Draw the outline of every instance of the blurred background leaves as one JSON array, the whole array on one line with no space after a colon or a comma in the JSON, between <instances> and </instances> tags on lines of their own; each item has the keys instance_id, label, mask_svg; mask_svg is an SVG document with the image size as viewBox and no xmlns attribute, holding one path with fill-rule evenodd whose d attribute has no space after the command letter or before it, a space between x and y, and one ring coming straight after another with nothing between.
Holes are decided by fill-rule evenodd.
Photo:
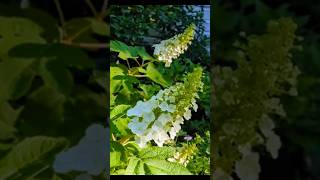
<instances>
[{"instance_id":1,"label":"blurred background leaves","mask_svg":"<svg viewBox=\"0 0 320 180\"><path fill-rule=\"evenodd\" d=\"M287 114L287 121L278 121L276 131L280 136L282 143L278 158L275 161L266 155L261 154L260 160L261 170L260 179L320 179L319 159L319 150L320 145L319 132L320 125L319 116L319 85L318 81L319 77L319 23L317 22L319 18L319 10L320 3L317 1L302 1L296 0L290 1L286 0L280 1L255 0L235 1L222 1L218 0L214 12L215 21L213 30L216 34L215 51L215 66L226 66L235 69L237 66L235 62L235 57L238 51L233 45L236 40L242 41L247 35L263 33L265 26L269 20L276 19L283 17L291 17L297 23L298 27L296 34L303 40L300 44L304 50L294 52L292 56L293 63L297 65L301 73L298 78L297 89L298 95L294 97L290 96L282 96L281 101Z\"/></svg>"},{"instance_id":2,"label":"blurred background leaves","mask_svg":"<svg viewBox=\"0 0 320 180\"><path fill-rule=\"evenodd\" d=\"M108 92L107 83L107 44L110 32L107 20L107 4L102 1L61 1L53 0L39 1L35 0L25 1L9 1L3 0L0 5L0 89L0 179L74 179L84 176L91 179L105 179L107 161L107 141L106 132L107 121L106 117ZM91 147L92 154L86 149L80 148L81 154L77 152L67 154L70 158L78 156L78 168L67 168L73 164L63 163L58 165L69 170L61 172L53 170L53 162L57 161L57 154L67 150L80 143L82 147ZM89 140L85 132L93 128L92 124L100 125L100 130L91 130ZM97 168L96 163L97 158L103 166ZM96 153L97 148L101 149L102 153ZM91 164L88 158L96 161Z\"/></svg>"}]
</instances>

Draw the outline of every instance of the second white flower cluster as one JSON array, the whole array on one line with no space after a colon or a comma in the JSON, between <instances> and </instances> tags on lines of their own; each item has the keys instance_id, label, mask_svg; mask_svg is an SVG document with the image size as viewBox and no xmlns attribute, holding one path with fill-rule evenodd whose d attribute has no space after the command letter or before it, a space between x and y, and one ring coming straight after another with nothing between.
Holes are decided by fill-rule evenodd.
<instances>
[{"instance_id":1,"label":"second white flower cluster","mask_svg":"<svg viewBox=\"0 0 320 180\"><path fill-rule=\"evenodd\" d=\"M173 59L177 58L186 51L188 47L191 43L193 39L195 34L195 30L196 26L194 24L190 24L183 33L176 35L173 37L169 39L165 40L162 41L158 44L153 45L154 49L154 55L156 55L157 56L159 61L163 61L165 62L165 66L168 67L171 65Z\"/></svg>"}]
</instances>

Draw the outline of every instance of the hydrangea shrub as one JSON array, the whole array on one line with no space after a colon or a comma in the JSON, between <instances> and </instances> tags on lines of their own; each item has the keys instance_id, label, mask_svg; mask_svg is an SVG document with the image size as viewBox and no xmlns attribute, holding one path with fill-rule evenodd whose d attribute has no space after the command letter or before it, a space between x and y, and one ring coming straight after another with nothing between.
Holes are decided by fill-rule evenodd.
<instances>
[{"instance_id":1,"label":"hydrangea shrub","mask_svg":"<svg viewBox=\"0 0 320 180\"><path fill-rule=\"evenodd\" d=\"M187 50L195 35L195 25L191 24L180 34L152 46L154 50L153 56L149 54L144 47L134 46L129 46L122 42L118 41L111 41L111 50L114 54L117 63L112 64L110 70L110 82L111 86L110 99L110 124L111 128L110 145L110 164L111 174L125 174L136 175L147 174L190 175L204 172L208 174L209 172L202 169L209 169L209 165L208 161L197 171L193 171L187 166L204 160L202 158L191 161L195 156L200 156L209 159L209 153L200 154L204 149L199 150L196 144L203 144L208 147L208 137L202 141L192 139L192 137L182 142L178 142L179 134L183 133L183 124L187 121L192 121L192 114L198 111L200 96L204 87L203 79L205 75L205 71L201 66L197 65L192 66L189 71L172 79L168 77L166 72L171 73L175 73L174 68L172 66L176 60L183 64L184 59L179 59L179 56Z\"/></svg>"},{"instance_id":2,"label":"hydrangea shrub","mask_svg":"<svg viewBox=\"0 0 320 180\"><path fill-rule=\"evenodd\" d=\"M261 151L256 151L263 146L265 151L269 152L271 157L277 159L281 145L281 140L275 131L277 120L286 120L286 113L283 108L280 98L285 95L289 96L293 96L297 95L296 87L299 70L292 61L293 51L301 48L296 44L299 39L295 32L298 26L289 18L281 18L269 22L267 26L267 32L261 35L244 36L245 42L238 41L234 44L239 53L234 58L237 66L232 68L227 66L223 67L219 66L214 67L213 71L214 77L213 82L214 86L213 101L213 117L214 133L212 147L214 150L213 158L214 171L214 178L233 179L231 174L236 175L241 179L245 180L250 179L254 180L259 178L259 174L261 170L259 162Z\"/></svg>"}]
</instances>

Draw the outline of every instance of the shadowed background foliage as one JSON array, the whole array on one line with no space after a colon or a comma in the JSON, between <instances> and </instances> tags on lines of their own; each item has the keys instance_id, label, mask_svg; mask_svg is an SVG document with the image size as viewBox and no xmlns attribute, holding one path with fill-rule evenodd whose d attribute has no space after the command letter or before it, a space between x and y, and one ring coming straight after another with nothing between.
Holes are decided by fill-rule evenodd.
<instances>
[{"instance_id":1,"label":"shadowed background foliage","mask_svg":"<svg viewBox=\"0 0 320 180\"><path fill-rule=\"evenodd\" d=\"M299 43L304 50L293 52L292 61L299 69L301 73L298 77L297 90L299 95L295 96L281 96L281 102L287 115L286 119L277 122L275 131L279 135L282 142L278 158L274 160L266 153L261 153L260 159L261 171L259 179L310 179L315 180L320 178L319 154L320 150L319 131L320 127L319 114L320 107L319 104L319 74L320 70L319 43L319 10L320 3L317 1L303 1L295 0L291 1L253 0L246 0L242 1L217 1L214 13L214 25L213 30L216 34L215 51L215 66L219 66L237 68L237 63L234 57L238 50L234 47L236 40L242 41L245 35L255 34L259 35L264 33L267 22L282 17L289 17L293 19L298 26L296 34L304 39ZM259 149L256 151L261 152Z\"/></svg>"}]
</instances>

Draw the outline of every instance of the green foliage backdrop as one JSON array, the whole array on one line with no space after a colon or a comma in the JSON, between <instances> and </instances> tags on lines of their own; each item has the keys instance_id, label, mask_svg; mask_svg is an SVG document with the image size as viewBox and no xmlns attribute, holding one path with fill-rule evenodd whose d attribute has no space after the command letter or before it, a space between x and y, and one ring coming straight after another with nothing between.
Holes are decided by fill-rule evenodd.
<instances>
[{"instance_id":1,"label":"green foliage backdrop","mask_svg":"<svg viewBox=\"0 0 320 180\"><path fill-rule=\"evenodd\" d=\"M87 129L87 135L92 136L89 126L99 123L101 127L106 126L107 89L106 84L106 66L98 66L101 58L106 65L105 53L101 56L101 51L105 52L107 48L107 38L109 34L109 27L105 20L107 13L107 4L103 5L103 1L92 5L90 1L78 3L76 7L85 7L91 14L85 13L81 16L71 15L65 9L69 4L64 1L51 0L41 3L33 1L15 2L1 2L0 7L0 83L0 179L74 179L78 176L82 175L94 178L104 178L106 167L106 130L102 131L102 138L97 131L94 137L101 137L95 142L89 141L84 137ZM101 141L103 145L99 147L104 153L91 152L82 146L77 148L77 151L88 154L88 159L77 162L71 156L76 156L76 152L68 156L69 162L56 167L58 154L71 148L79 143L93 147ZM94 158L94 154L98 154L103 166L95 167L89 162ZM81 168L74 168L72 164L83 164ZM103 168L100 172L92 172L92 168L98 169ZM41 10L41 5L44 10L54 7L51 11ZM62 16L63 12L69 16ZM91 5L96 6L92 10Z\"/></svg>"}]
</instances>

